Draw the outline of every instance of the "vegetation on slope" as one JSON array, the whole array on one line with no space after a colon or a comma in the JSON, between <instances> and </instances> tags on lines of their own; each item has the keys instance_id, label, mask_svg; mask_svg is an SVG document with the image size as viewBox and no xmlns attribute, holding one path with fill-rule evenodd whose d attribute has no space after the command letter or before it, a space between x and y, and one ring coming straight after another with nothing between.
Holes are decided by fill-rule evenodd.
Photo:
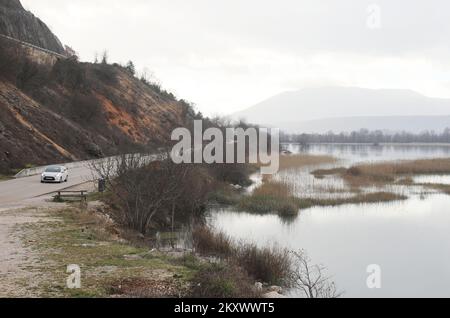
<instances>
[{"instance_id":1,"label":"vegetation on slope","mask_svg":"<svg viewBox=\"0 0 450 318\"><path fill-rule=\"evenodd\" d=\"M171 94L161 89L159 85L135 77L129 68L116 64L110 65L106 59L100 63L80 63L74 58L43 63L22 46L0 38L0 149L0 172L7 174L13 169L21 168L28 164L44 164L100 157L120 153L134 152L156 148L170 140L169 136L174 128L187 125L196 115L191 106L183 100L178 100Z\"/></svg>"}]
</instances>

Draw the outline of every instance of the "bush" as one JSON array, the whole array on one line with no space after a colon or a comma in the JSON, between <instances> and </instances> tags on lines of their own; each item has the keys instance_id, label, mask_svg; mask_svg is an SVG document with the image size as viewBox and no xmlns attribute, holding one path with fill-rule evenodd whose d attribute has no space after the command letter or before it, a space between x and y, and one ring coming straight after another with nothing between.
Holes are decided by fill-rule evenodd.
<instances>
[{"instance_id":1,"label":"bush","mask_svg":"<svg viewBox=\"0 0 450 318\"><path fill-rule=\"evenodd\" d=\"M257 298L261 296L253 289L254 283L245 270L238 266L233 264L212 264L200 270L193 279L194 287L192 291L191 297L196 298Z\"/></svg>"},{"instance_id":2,"label":"bush","mask_svg":"<svg viewBox=\"0 0 450 318\"><path fill-rule=\"evenodd\" d=\"M203 227L194 229L193 236L194 247L198 253L216 256L226 260L229 263L236 264L246 271L246 272L252 279L261 281L271 284L277 284L283 286L290 286L290 281L292 265L288 250L276 247L259 248L253 244L237 244L230 239L232 238L221 232L214 232L210 229L206 227Z\"/></svg>"},{"instance_id":3,"label":"bush","mask_svg":"<svg viewBox=\"0 0 450 318\"><path fill-rule=\"evenodd\" d=\"M48 68L33 62L26 59L21 65L16 79L16 83L19 88L25 89L32 92L34 90L39 88L48 81L48 76L49 72Z\"/></svg>"},{"instance_id":4,"label":"bush","mask_svg":"<svg viewBox=\"0 0 450 318\"><path fill-rule=\"evenodd\" d=\"M86 71L82 64L75 59L60 59L54 64L52 71L52 78L62 85L70 88L79 90L90 86L87 80Z\"/></svg>"},{"instance_id":5,"label":"bush","mask_svg":"<svg viewBox=\"0 0 450 318\"><path fill-rule=\"evenodd\" d=\"M197 216L204 211L209 193L214 190L214 182L201 166L186 164L175 165L170 159L148 163L148 155L134 155L133 157L125 156L104 161L94 168L96 172L106 178L107 188L112 195L111 206L115 208L113 212L116 219L119 223L145 234L151 229L173 227L175 219L183 221L191 217Z\"/></svg>"},{"instance_id":6,"label":"bush","mask_svg":"<svg viewBox=\"0 0 450 318\"><path fill-rule=\"evenodd\" d=\"M269 284L283 286L290 286L291 282L289 280L291 273L292 266L289 251L276 247L269 247L259 248L253 244L244 244L237 248L237 254L236 258L239 265L246 269L249 275L254 278Z\"/></svg>"},{"instance_id":7,"label":"bush","mask_svg":"<svg viewBox=\"0 0 450 318\"><path fill-rule=\"evenodd\" d=\"M239 203L240 201L240 194L238 190L233 189L229 186L224 185L222 188L210 194L208 198L208 201L219 204L228 205L235 205Z\"/></svg>"},{"instance_id":8,"label":"bush","mask_svg":"<svg viewBox=\"0 0 450 318\"><path fill-rule=\"evenodd\" d=\"M192 235L193 235L193 241L195 250L200 253L205 254L224 257L228 257L234 253L231 238L224 234L225 233L219 232L215 233L205 226L194 228Z\"/></svg>"},{"instance_id":9,"label":"bush","mask_svg":"<svg viewBox=\"0 0 450 318\"><path fill-rule=\"evenodd\" d=\"M91 123L98 120L102 114L102 107L100 103L97 98L90 94L86 95L81 93L76 93L72 98L70 112L71 117L84 123Z\"/></svg>"},{"instance_id":10,"label":"bush","mask_svg":"<svg viewBox=\"0 0 450 318\"><path fill-rule=\"evenodd\" d=\"M112 65L106 64L95 64L97 65L93 65L94 75L97 79L106 84L111 85L117 83L118 68Z\"/></svg>"}]
</instances>

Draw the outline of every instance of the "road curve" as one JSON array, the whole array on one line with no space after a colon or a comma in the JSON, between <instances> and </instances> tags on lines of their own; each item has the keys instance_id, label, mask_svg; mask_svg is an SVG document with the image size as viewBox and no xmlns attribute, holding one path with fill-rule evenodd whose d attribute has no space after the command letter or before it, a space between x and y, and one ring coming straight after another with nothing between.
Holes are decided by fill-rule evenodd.
<instances>
[{"instance_id":1,"label":"road curve","mask_svg":"<svg viewBox=\"0 0 450 318\"><path fill-rule=\"evenodd\" d=\"M93 170L95 166L101 165L103 162L108 165L115 165L122 160L133 160L134 157L142 164L147 164L152 161L163 160L167 156L164 154L150 154L146 155L140 154L128 154L118 156L99 159L62 164L69 168L69 179L67 183L55 184L50 183L40 184L40 173L30 176L22 177L11 180L0 182L0 208L13 203L19 203L26 200L52 193L87 182L92 181L98 178L97 173ZM33 174L44 170L45 167L30 168L28 172ZM19 174L28 175L25 170Z\"/></svg>"},{"instance_id":2,"label":"road curve","mask_svg":"<svg viewBox=\"0 0 450 318\"><path fill-rule=\"evenodd\" d=\"M0 206L19 202L54 192L86 182L93 180L93 174L88 165L86 165L78 168L69 169L69 179L67 183L53 184L48 183L44 184L40 184L40 175L38 175L10 180L0 182Z\"/></svg>"}]
</instances>

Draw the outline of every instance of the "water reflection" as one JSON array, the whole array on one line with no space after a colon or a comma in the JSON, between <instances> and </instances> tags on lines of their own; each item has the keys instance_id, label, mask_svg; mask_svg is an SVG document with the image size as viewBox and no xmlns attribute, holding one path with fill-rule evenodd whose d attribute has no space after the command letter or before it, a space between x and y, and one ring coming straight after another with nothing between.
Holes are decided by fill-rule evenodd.
<instances>
[{"instance_id":1,"label":"water reflection","mask_svg":"<svg viewBox=\"0 0 450 318\"><path fill-rule=\"evenodd\" d=\"M302 211L299 216L287 219L274 215L257 215L221 208L212 209L208 220L211 225L239 240L250 241L262 246L275 243L290 249L306 249L315 263L325 264L333 275L339 289L346 292L347 297L450 297L450 291L450 227L450 196L440 194L435 190L417 186L388 185L384 187L363 188L363 192L389 191L407 195L410 199L406 201L370 204L358 204L335 207L317 207ZM274 177L292 184L298 197L316 197L325 198L351 196L350 190L342 179L332 176L318 179L311 175L311 170L347 166L359 163L450 157L450 146L420 145L386 145L380 146L360 145L284 145L293 153L305 153L319 155L331 155L343 160L335 164L283 171ZM365 269L372 264L380 265L382 269L382 288L378 290L367 289L366 280L368 276ZM423 176L413 179L418 183L431 183L450 184L450 176Z\"/></svg>"},{"instance_id":2,"label":"water reflection","mask_svg":"<svg viewBox=\"0 0 450 318\"><path fill-rule=\"evenodd\" d=\"M418 176L413 178L413 182L420 184L433 184L450 185L450 176L446 175L426 175L424 176Z\"/></svg>"},{"instance_id":3,"label":"water reflection","mask_svg":"<svg viewBox=\"0 0 450 318\"><path fill-rule=\"evenodd\" d=\"M225 209L212 210L209 219L210 224L239 240L254 242L261 246L276 243L290 249L306 249L315 262L325 264L333 275L338 287L346 291L346 297L415 297L420 296L429 297L450 296L450 250L448 246L450 239L450 196L442 195L433 195L423 200L417 197L404 202L354 205L335 207L319 207L302 211L300 216L287 222L275 215L256 215ZM369 290L366 285L366 267L371 264L379 264L382 269L382 290Z\"/></svg>"},{"instance_id":4,"label":"water reflection","mask_svg":"<svg viewBox=\"0 0 450 318\"><path fill-rule=\"evenodd\" d=\"M416 144L385 145L351 144L312 144L307 146L296 144L286 144L285 147L290 151L294 153L305 153L319 155L332 155L345 160L350 165L355 163L364 162L386 161L397 160L409 160L431 158L443 158L450 157L450 145Z\"/></svg>"}]
</instances>

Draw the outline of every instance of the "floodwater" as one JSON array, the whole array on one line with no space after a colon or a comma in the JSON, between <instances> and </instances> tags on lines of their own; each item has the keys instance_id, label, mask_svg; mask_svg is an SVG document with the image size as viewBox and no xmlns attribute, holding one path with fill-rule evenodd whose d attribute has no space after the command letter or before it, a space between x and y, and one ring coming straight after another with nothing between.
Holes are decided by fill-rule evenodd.
<instances>
[{"instance_id":1,"label":"floodwater","mask_svg":"<svg viewBox=\"0 0 450 318\"><path fill-rule=\"evenodd\" d=\"M316 207L302 211L297 218L287 220L275 215L259 215L237 212L231 209L216 208L210 212L209 223L215 228L223 231L236 239L255 243L261 246L274 244L294 250L305 249L315 264L322 264L327 267L327 275L332 276L339 290L345 292L345 297L450 297L450 196L431 191L408 191L409 200L398 202L367 204L357 204L334 207ZM437 158L450 157L450 147L446 146L415 145L381 146L357 145L314 145L305 148L297 145L288 145L288 149L295 153L326 154L343 159L337 166L346 166L357 163L428 158ZM312 168L307 168L281 173L278 178L287 178L298 187L298 193L306 196L326 194L330 189L340 194L339 187L344 187L337 178L319 180L310 175ZM369 289L367 283L368 275L367 270L369 265L377 265L381 270L381 289ZM450 184L450 176L422 176L415 179L416 183L431 183ZM292 291L290 296L298 296L297 291Z\"/></svg>"}]
</instances>

